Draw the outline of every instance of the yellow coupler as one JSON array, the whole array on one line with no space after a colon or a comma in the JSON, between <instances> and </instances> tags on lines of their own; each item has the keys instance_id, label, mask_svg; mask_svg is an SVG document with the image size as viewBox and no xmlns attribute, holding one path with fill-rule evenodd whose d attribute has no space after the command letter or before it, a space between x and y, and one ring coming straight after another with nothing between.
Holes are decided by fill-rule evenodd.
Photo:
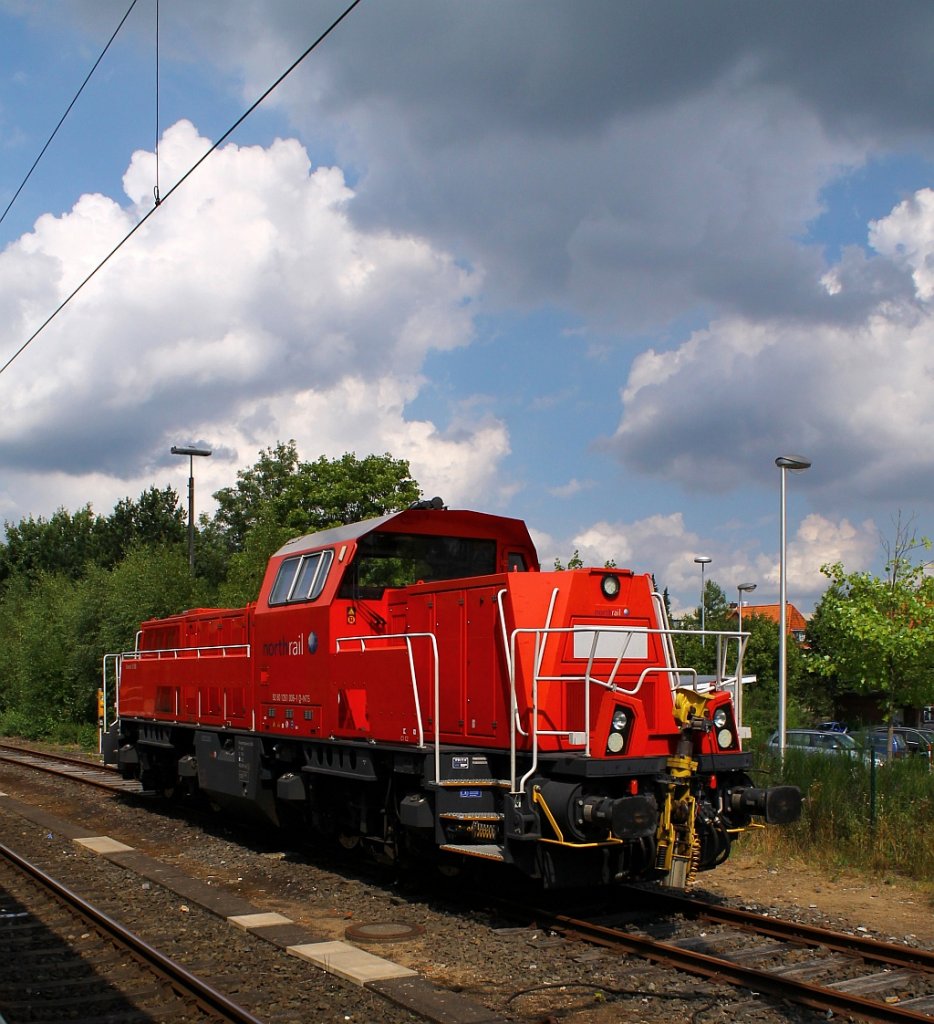
<instances>
[{"instance_id":1,"label":"yellow coupler","mask_svg":"<svg viewBox=\"0 0 934 1024\"><path fill-rule=\"evenodd\" d=\"M700 842L696 832L696 801L691 792L691 782L699 763L686 753L680 753L667 759L670 780L659 815L656 868L666 873L660 884L675 888L688 888L693 882L697 872L700 849ZM689 740L688 733L694 721L703 721L709 698L690 690L680 689L675 692L673 715L676 724L683 730L685 740Z\"/></svg>"}]
</instances>

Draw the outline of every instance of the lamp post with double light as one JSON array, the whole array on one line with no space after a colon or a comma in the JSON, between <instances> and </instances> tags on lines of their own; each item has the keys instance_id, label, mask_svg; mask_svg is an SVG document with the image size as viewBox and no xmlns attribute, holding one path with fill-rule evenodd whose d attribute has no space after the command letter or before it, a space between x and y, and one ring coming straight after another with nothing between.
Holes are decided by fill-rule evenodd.
<instances>
[{"instance_id":1,"label":"lamp post with double light","mask_svg":"<svg viewBox=\"0 0 934 1024\"><path fill-rule=\"evenodd\" d=\"M708 556L696 556L693 561L701 566L701 589L700 612L700 618L702 637L702 646L705 646L705 566L713 560Z\"/></svg>"},{"instance_id":2,"label":"lamp post with double light","mask_svg":"<svg viewBox=\"0 0 934 1024\"><path fill-rule=\"evenodd\" d=\"M188 541L189 563L190 572L194 572L194 488L193 461L194 457L209 457L213 450L191 446L172 446L171 451L172 455L187 455L190 462L188 488Z\"/></svg>"},{"instance_id":3,"label":"lamp post with double light","mask_svg":"<svg viewBox=\"0 0 934 1024\"><path fill-rule=\"evenodd\" d=\"M802 456L794 455L788 455L775 458L775 464L781 471L780 506L780 591L779 624L779 669L778 714L779 754L784 759L787 729L786 716L787 692L787 594L786 571L786 471L801 472L810 468L811 462Z\"/></svg>"},{"instance_id":4,"label":"lamp post with double light","mask_svg":"<svg viewBox=\"0 0 934 1024\"><path fill-rule=\"evenodd\" d=\"M743 595L756 589L757 584L753 582L739 583L737 587L738 593L737 611L738 615L739 650L738 654L734 706L738 733L742 738L743 673L742 662L743 662L744 644L742 637L742 617Z\"/></svg>"}]
</instances>

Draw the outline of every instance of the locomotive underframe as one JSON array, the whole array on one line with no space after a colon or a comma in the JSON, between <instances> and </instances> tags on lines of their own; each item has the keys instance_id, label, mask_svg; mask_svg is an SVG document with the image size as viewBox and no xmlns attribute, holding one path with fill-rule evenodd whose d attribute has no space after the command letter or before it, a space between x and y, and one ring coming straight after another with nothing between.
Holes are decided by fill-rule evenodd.
<instances>
[{"instance_id":1,"label":"locomotive underframe","mask_svg":"<svg viewBox=\"0 0 934 1024\"><path fill-rule=\"evenodd\" d=\"M511 793L509 753L491 748L441 746L441 772L436 780L433 750L408 746L376 748L364 741L287 739L253 733L123 718L111 735L112 759L128 777L139 777L145 789L173 796L202 796L218 807L338 841L348 848L362 844L382 860L440 858L442 864L456 865L465 857L509 863L549 887L588 886L643 879L684 886L696 871L714 867L728 856L731 840L761 809L740 797L753 791L747 775L752 755L737 753L706 756L681 764L661 756L614 760L542 755L525 793Z\"/></svg>"}]
</instances>

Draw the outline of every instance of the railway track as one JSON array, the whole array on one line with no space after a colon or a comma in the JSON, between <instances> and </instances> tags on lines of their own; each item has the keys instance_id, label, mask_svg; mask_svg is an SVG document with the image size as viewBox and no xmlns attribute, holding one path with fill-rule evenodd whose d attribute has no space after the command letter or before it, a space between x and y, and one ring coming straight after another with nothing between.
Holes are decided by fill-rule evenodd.
<instances>
[{"instance_id":1,"label":"railway track","mask_svg":"<svg viewBox=\"0 0 934 1024\"><path fill-rule=\"evenodd\" d=\"M535 924L551 932L669 966L722 983L727 983L829 1014L838 1014L875 1022L929 1022L934 1021L934 952L782 920L674 894L638 890L636 894L645 908L577 918L541 908L534 910ZM705 920L711 929L679 937L671 923L671 915Z\"/></svg>"},{"instance_id":2,"label":"railway track","mask_svg":"<svg viewBox=\"0 0 934 1024\"><path fill-rule=\"evenodd\" d=\"M6 965L0 986L0 1018L9 1024L81 1020L138 1021L219 1021L234 1024L261 1024L257 1019L218 990L192 974L6 846L0 845L0 961Z\"/></svg>"},{"instance_id":3,"label":"railway track","mask_svg":"<svg viewBox=\"0 0 934 1024\"><path fill-rule=\"evenodd\" d=\"M0 744L0 761L25 766L50 774L66 777L99 788L140 795L145 793L138 780L127 780L122 778L117 769L85 759L6 744Z\"/></svg>"},{"instance_id":4,"label":"railway track","mask_svg":"<svg viewBox=\"0 0 934 1024\"><path fill-rule=\"evenodd\" d=\"M925 950L824 929L659 890L632 888L616 903L619 910L588 912L573 916L550 909L512 906L502 911L527 925L532 918L538 928L709 979L713 985L733 985L743 990L743 1000L751 992L776 1001L800 1004L818 1012L872 1021L934 1021L934 954ZM88 763L15 747L0 746L0 758L23 766L66 775L79 782L116 788L106 782L123 782L117 774Z\"/></svg>"}]
</instances>

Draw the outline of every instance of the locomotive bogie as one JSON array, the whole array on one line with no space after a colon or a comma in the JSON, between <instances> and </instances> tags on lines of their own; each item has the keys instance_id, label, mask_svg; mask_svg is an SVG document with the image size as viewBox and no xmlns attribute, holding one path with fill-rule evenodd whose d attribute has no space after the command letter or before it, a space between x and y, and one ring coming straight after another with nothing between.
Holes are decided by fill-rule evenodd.
<instances>
[{"instance_id":1,"label":"locomotive bogie","mask_svg":"<svg viewBox=\"0 0 934 1024\"><path fill-rule=\"evenodd\" d=\"M506 864L549 885L603 884L625 878L648 878L679 886L727 856L731 842L754 818L793 821L801 796L785 786L761 791L750 786L729 691L722 680L702 689L692 670L678 666L662 602L648 577L622 568L542 573L526 527L518 521L470 512L414 509L291 541L272 557L257 602L242 609L199 609L142 625L135 650L118 657L118 759L123 770L162 792L200 793L220 808L253 813L392 858L431 854L444 863L471 857Z\"/></svg>"}]
</instances>

